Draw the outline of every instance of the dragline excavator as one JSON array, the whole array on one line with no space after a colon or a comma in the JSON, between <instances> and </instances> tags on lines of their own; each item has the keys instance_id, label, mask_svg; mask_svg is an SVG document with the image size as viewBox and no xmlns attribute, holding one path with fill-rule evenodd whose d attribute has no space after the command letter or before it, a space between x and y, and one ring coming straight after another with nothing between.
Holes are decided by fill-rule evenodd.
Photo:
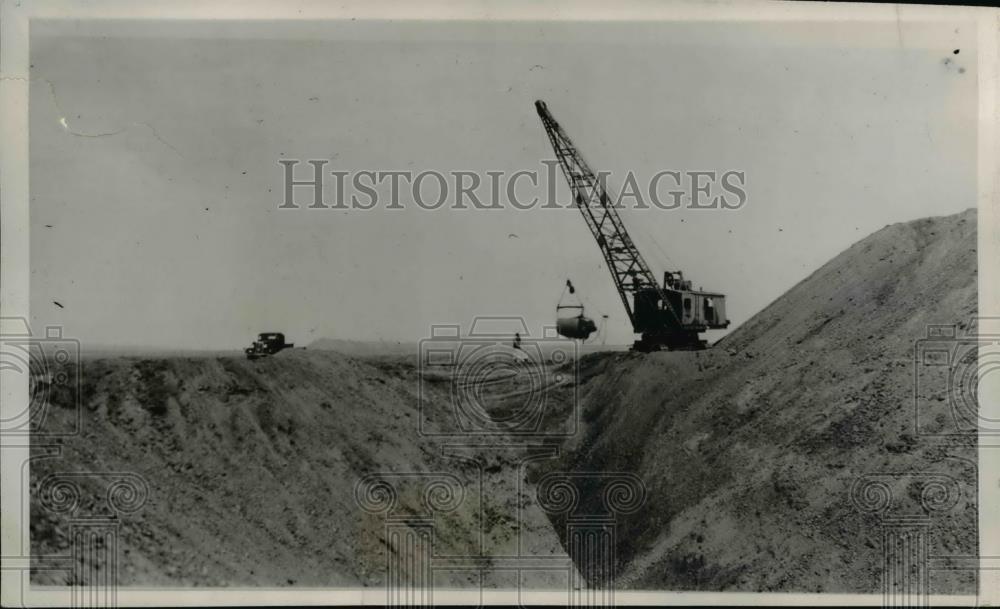
<instances>
[{"instance_id":1,"label":"dragline excavator","mask_svg":"<svg viewBox=\"0 0 1000 609\"><path fill-rule=\"evenodd\" d=\"M581 212L603 255L635 333L641 335L632 348L639 351L704 349L708 346L699 334L709 329L725 329L730 324L725 315L725 295L692 289L691 281L685 280L681 271L665 272L662 286L658 282L631 239L618 212L601 183L586 163L569 138L547 109L545 102L538 100L535 106L571 190L575 205Z\"/></svg>"}]
</instances>

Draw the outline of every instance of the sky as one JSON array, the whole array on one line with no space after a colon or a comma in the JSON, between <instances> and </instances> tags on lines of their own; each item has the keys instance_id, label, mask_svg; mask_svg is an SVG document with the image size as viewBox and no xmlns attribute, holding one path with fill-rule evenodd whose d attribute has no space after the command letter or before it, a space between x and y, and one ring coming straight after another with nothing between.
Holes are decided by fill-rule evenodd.
<instances>
[{"instance_id":1,"label":"sky","mask_svg":"<svg viewBox=\"0 0 1000 609\"><path fill-rule=\"evenodd\" d=\"M431 336L433 324L469 325L476 316L522 317L533 334L551 323L567 277L592 318L607 314L606 343L630 343L634 338L608 271L578 209L422 209L408 201L391 210L381 205L371 210L280 209L284 186L280 159L325 159L334 170L542 171L538 193L548 188L541 161L554 158L532 103L542 98L594 169L609 171L613 194L629 170L642 182L661 170L743 171L746 176L747 203L739 210L624 209L621 216L654 273L681 268L697 287L725 293L732 330L849 245L890 223L959 212L976 205L976 72L973 28L956 25L687 23L291 21L287 22L136 22L55 21L31 23L30 160L31 320L36 327L57 324L87 345L209 349L239 348L260 331L282 331L299 345L321 337L410 342ZM568 203L568 188L559 174L557 196Z\"/></svg>"}]
</instances>

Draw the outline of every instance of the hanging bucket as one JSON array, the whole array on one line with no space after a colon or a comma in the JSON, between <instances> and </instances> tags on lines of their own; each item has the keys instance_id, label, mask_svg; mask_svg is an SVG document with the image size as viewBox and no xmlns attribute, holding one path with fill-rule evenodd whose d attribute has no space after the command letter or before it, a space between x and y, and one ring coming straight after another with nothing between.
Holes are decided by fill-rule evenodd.
<instances>
[{"instance_id":1,"label":"hanging bucket","mask_svg":"<svg viewBox=\"0 0 1000 609\"><path fill-rule=\"evenodd\" d=\"M574 295L576 291L571 281L567 278L564 291L556 308L556 328L559 335L573 339L586 340L593 333L598 330L593 320L584 315L584 308L582 304L562 304L567 294Z\"/></svg>"},{"instance_id":2,"label":"hanging bucket","mask_svg":"<svg viewBox=\"0 0 1000 609\"><path fill-rule=\"evenodd\" d=\"M557 307L557 314L556 327L558 334L565 337L575 339L586 340L593 333L597 331L597 327L594 321L584 315L583 307L572 305L570 306L561 306Z\"/></svg>"}]
</instances>

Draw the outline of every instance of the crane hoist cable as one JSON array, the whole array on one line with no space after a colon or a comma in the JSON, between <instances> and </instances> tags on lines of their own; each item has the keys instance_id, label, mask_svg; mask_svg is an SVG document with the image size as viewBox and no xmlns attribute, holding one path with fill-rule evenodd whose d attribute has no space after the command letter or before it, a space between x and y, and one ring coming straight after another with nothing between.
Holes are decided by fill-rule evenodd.
<instances>
[{"instance_id":1,"label":"crane hoist cable","mask_svg":"<svg viewBox=\"0 0 1000 609\"><path fill-rule=\"evenodd\" d=\"M564 337L583 340L588 339L597 329L596 323L585 315L585 308L578 295L575 299L578 304L563 304L568 296L576 296L576 290L571 281L567 279L562 293L556 307L556 325L558 333Z\"/></svg>"},{"instance_id":2,"label":"crane hoist cable","mask_svg":"<svg viewBox=\"0 0 1000 609\"><path fill-rule=\"evenodd\" d=\"M556 121L543 101L537 99L535 107L563 174L572 193L574 206L579 210L599 248L613 280L634 332L643 336L633 344L633 349L644 351L667 349L703 349L708 345L699 335L706 330L727 328L730 322L725 317L725 295L693 288L691 280L685 280L680 270L664 272L662 286L636 246L603 183L595 174L563 129ZM657 249L664 253L657 240L653 239Z\"/></svg>"},{"instance_id":3,"label":"crane hoist cable","mask_svg":"<svg viewBox=\"0 0 1000 609\"><path fill-rule=\"evenodd\" d=\"M610 200L603 186L560 126L551 115L543 101L539 100L535 104L538 114L574 197L574 203L580 211L600 248L618 291L631 323L636 325L635 312L627 296L631 292L646 288L658 293L660 306L679 325L680 317L630 237L617 210Z\"/></svg>"},{"instance_id":4,"label":"crane hoist cable","mask_svg":"<svg viewBox=\"0 0 1000 609\"><path fill-rule=\"evenodd\" d=\"M584 311L584 306L580 298L576 297L577 304L563 304L569 294L575 296L576 290L570 279L567 279L562 293L556 306L557 316L558 318L560 310L569 309L579 310L579 315L583 315Z\"/></svg>"}]
</instances>

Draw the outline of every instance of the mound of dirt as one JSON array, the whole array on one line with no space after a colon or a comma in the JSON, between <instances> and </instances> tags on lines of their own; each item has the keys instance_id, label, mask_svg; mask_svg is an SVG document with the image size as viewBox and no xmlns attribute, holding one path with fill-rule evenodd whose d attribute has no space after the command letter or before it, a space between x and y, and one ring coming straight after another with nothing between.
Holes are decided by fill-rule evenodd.
<instances>
[{"instance_id":1,"label":"mound of dirt","mask_svg":"<svg viewBox=\"0 0 1000 609\"><path fill-rule=\"evenodd\" d=\"M457 467L433 440L419 435L420 397L434 408L446 408L448 383L429 383L418 396L417 370L409 358L362 360L331 352L293 350L252 362L240 357L125 357L84 360L82 371L82 433L62 441L59 454L45 458L51 447L36 445L31 470L31 539L33 555L68 554L72 520L106 513L105 491L120 471L139 474L148 486L148 500L137 512L121 516L119 585L375 586L384 583L386 559L384 517L361 510L354 486L367 474L390 472L405 475L446 471L471 489L478 472L471 466ZM436 528L435 551L443 555L475 555L484 546L490 555L510 555L516 543L507 514L520 513L521 534L533 554L566 556L545 515L521 498L514 483L496 467L485 472L492 489L483 506L470 496ZM72 514L49 509L39 488L70 471L88 474L76 479L81 495ZM47 431L71 429L75 418L74 395L55 396L44 425ZM478 574L467 570L440 574L434 581L443 586L479 585ZM401 512L418 514L421 497L398 496ZM34 572L35 583L70 583L53 572ZM536 585L554 585L540 575ZM487 574L485 584L501 582Z\"/></svg>"},{"instance_id":2,"label":"mound of dirt","mask_svg":"<svg viewBox=\"0 0 1000 609\"><path fill-rule=\"evenodd\" d=\"M625 519L618 537L619 584L627 588L768 591L879 592L882 569L881 532L877 515L863 512L851 499L852 484L866 473L894 473L894 493L905 495L907 475L943 474L961 485L961 495L947 512L934 517L929 553L938 556L975 555L977 546L976 456L974 435L935 441L919 436L914 425L914 348L931 324L957 324L962 330L977 311L976 214L973 209L957 215L887 226L837 256L708 351L586 356L583 366L598 370L600 381L587 383L583 409L587 430L560 467L580 471L623 471L638 474L648 489L645 507ZM931 582L933 592L974 592L974 573L939 571ZM922 416L944 425L953 414L943 394Z\"/></svg>"},{"instance_id":3,"label":"mound of dirt","mask_svg":"<svg viewBox=\"0 0 1000 609\"><path fill-rule=\"evenodd\" d=\"M534 484L551 471L630 473L648 489L643 507L619 520L615 549L619 585L626 588L814 592L877 592L882 571L882 515L860 509L851 488L865 474L887 474L898 511L931 517L928 553L936 559L975 555L977 547L976 446L969 434L926 436L947 431L956 418L945 386L932 390L919 415L929 426L915 425L915 346L932 324L957 324L962 331L977 310L975 211L888 226L837 256L708 351L645 354L613 352L583 355L577 368L548 354L494 374L485 369L472 385L457 384L447 365L422 371L409 347L402 353L331 341L252 362L238 356L101 357L84 360L81 395L52 394L44 430L71 429L82 403L82 431L53 447L34 441L31 469L31 545L35 555L68 554L71 517L99 516L115 472L135 472L149 485L146 505L120 519L120 585L259 585L367 586L383 584L389 547L384 518L360 508L354 486L368 474L433 475L445 472L466 488L490 488L437 522L435 555L472 558L487 568L484 585L513 587L509 572L491 568L493 558L529 555L565 558L566 525L537 506ZM483 412L462 414L499 422L500 434L454 451L433 439L452 424L455 391L474 397ZM578 417L583 429L565 441L503 437L521 419L523 403L541 391L547 400L540 427L555 431ZM46 481L71 472L84 473L72 515L45 505ZM940 567L929 582L933 592L974 592L975 574ZM933 516L919 511L928 501L941 503L939 492L907 483L912 476L951 480L961 491ZM479 586L477 571L460 569L434 576L438 586ZM414 518L424 503L448 497L399 493L400 514ZM526 587L565 589L565 581L540 573ZM584 494L581 509L601 513L599 493ZM36 571L35 583L67 583L49 571Z\"/></svg>"},{"instance_id":4,"label":"mound of dirt","mask_svg":"<svg viewBox=\"0 0 1000 609\"><path fill-rule=\"evenodd\" d=\"M308 350L333 351L355 357L398 356L408 355L415 357L418 353L419 347L418 343L393 341L360 341L330 338L320 338L311 342L308 346Z\"/></svg>"}]
</instances>

